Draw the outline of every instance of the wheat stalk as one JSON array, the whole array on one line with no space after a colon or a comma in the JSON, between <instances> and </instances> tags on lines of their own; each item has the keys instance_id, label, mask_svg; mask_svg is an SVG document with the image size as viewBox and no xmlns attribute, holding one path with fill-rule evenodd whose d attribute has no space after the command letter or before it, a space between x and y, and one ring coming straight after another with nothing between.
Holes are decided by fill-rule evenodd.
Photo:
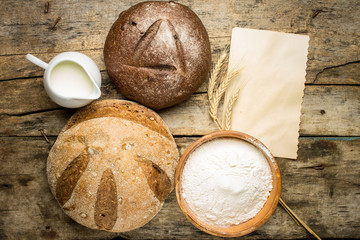
<instances>
[{"instance_id":1,"label":"wheat stalk","mask_svg":"<svg viewBox=\"0 0 360 240\"><path fill-rule=\"evenodd\" d=\"M280 204L286 211L294 220L297 224L303 226L309 233L313 235L316 239L321 240L321 238L309 227L288 207L284 201L280 198L279 201Z\"/></svg>"},{"instance_id":2,"label":"wheat stalk","mask_svg":"<svg viewBox=\"0 0 360 240\"><path fill-rule=\"evenodd\" d=\"M209 100L213 98L213 93L215 88L218 84L220 82L221 78L224 74L226 71L226 67L228 59L227 57L228 55L229 50L229 46L226 46L224 50L221 52L220 56L217 61L214 65L210 74L210 76L208 88L208 94Z\"/></svg>"},{"instance_id":3,"label":"wheat stalk","mask_svg":"<svg viewBox=\"0 0 360 240\"><path fill-rule=\"evenodd\" d=\"M238 74L239 74L240 70L230 70L226 77L220 81L220 83L218 88L214 93L212 101L210 101L210 110L214 115L214 116L217 120L217 112L220 102L224 95L230 84ZM220 123L220 128L223 129L223 125L221 124Z\"/></svg>"},{"instance_id":4,"label":"wheat stalk","mask_svg":"<svg viewBox=\"0 0 360 240\"><path fill-rule=\"evenodd\" d=\"M210 105L209 112L210 115L219 128L221 128L221 124L218 119L217 116L217 110L218 104L215 104L214 94L215 96L217 91L216 89L221 83L221 81L226 71L226 69L228 58L229 46L227 46L222 52L219 58L213 68L211 72L209 81L208 90L208 97Z\"/></svg>"},{"instance_id":5,"label":"wheat stalk","mask_svg":"<svg viewBox=\"0 0 360 240\"><path fill-rule=\"evenodd\" d=\"M226 107L226 109L224 109L223 120L224 121L223 125L225 130L230 130L231 128L231 118L233 106L237 99L239 95L240 91L240 89L238 89L230 98Z\"/></svg>"},{"instance_id":6,"label":"wheat stalk","mask_svg":"<svg viewBox=\"0 0 360 240\"><path fill-rule=\"evenodd\" d=\"M240 78L240 84L237 88L236 92L230 97L227 104L226 103L226 107L223 111L223 115L222 120L223 118L223 123L222 125L224 126L225 130L229 130L231 129L231 125L232 111L235 103L238 98L241 91L244 87L248 81Z\"/></svg>"},{"instance_id":7,"label":"wheat stalk","mask_svg":"<svg viewBox=\"0 0 360 240\"><path fill-rule=\"evenodd\" d=\"M209 99L212 99L213 97L214 90L217 86L219 83L221 78L224 74L224 66L227 60L226 59L226 53L223 53L220 57L218 61L214 66L211 72L210 77L208 88L208 95Z\"/></svg>"}]
</instances>

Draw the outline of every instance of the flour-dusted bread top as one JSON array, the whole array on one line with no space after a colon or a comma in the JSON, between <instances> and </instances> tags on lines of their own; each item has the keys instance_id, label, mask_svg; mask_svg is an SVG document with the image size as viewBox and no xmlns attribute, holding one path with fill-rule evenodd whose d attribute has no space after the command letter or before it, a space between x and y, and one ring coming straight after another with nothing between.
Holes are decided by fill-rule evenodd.
<instances>
[{"instance_id":1,"label":"flour-dusted bread top","mask_svg":"<svg viewBox=\"0 0 360 240\"><path fill-rule=\"evenodd\" d=\"M201 21L195 13L186 6L173 2L161 2L151 1L137 4L122 12L110 30L105 43L104 52L104 58L107 71L111 79L122 94L127 97L154 109L162 109L178 103L186 99L206 80L211 64L211 53L208 35Z\"/></svg>"},{"instance_id":2,"label":"flour-dusted bread top","mask_svg":"<svg viewBox=\"0 0 360 240\"><path fill-rule=\"evenodd\" d=\"M52 192L66 214L79 223L90 228L118 232L129 231L142 226L152 219L161 208L165 199L174 187L174 173L178 162L179 154L175 142L154 129L142 123L119 117L91 117L87 119L83 114L83 121L70 121L59 136L49 154L47 166L48 181Z\"/></svg>"}]
</instances>

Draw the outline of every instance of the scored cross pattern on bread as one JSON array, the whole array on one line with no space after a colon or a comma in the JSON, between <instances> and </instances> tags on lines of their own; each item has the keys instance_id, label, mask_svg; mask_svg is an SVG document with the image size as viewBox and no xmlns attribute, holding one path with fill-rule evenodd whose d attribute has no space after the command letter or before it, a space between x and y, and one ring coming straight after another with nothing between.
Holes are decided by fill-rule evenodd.
<instances>
[{"instance_id":1,"label":"scored cross pattern on bread","mask_svg":"<svg viewBox=\"0 0 360 240\"><path fill-rule=\"evenodd\" d=\"M122 12L111 28L105 42L104 51L104 60L108 74L110 78L122 95L141 103L155 110L166 108L183 101L196 91L207 78L211 63L211 52L209 38L206 30L198 16L189 8L181 4L173 2L150 1L137 4Z\"/></svg>"},{"instance_id":2,"label":"scored cross pattern on bread","mask_svg":"<svg viewBox=\"0 0 360 240\"><path fill-rule=\"evenodd\" d=\"M133 102L121 100L102 100L94 103L80 110L72 116L60 134L49 154L47 169L48 179L51 189L60 205L69 216L79 223L91 228L117 232L128 231L140 227L152 219L161 208L165 199L174 187L174 173L178 162L179 154L173 138L162 119L153 111Z\"/></svg>"},{"instance_id":3,"label":"scored cross pattern on bread","mask_svg":"<svg viewBox=\"0 0 360 240\"><path fill-rule=\"evenodd\" d=\"M148 68L154 71L176 71L180 74L185 74L185 63L183 49L182 45L179 39L176 31L170 20L160 19L153 23L141 38L137 44L135 48L133 56L130 63L132 66Z\"/></svg>"}]
</instances>

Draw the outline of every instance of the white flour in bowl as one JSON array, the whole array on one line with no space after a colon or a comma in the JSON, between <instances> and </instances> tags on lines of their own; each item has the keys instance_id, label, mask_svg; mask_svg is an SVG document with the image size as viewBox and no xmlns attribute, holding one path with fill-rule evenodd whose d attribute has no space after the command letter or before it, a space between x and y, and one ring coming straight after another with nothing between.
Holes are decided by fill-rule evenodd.
<instances>
[{"instance_id":1,"label":"white flour in bowl","mask_svg":"<svg viewBox=\"0 0 360 240\"><path fill-rule=\"evenodd\" d=\"M272 176L270 167L263 153L254 146L242 140L227 138L223 138L207 142L199 146L195 151L191 153L186 162L183 170L182 179L182 195L191 209L201 220L210 224L224 227L245 222L254 217L263 207L272 189Z\"/></svg>"}]
</instances>

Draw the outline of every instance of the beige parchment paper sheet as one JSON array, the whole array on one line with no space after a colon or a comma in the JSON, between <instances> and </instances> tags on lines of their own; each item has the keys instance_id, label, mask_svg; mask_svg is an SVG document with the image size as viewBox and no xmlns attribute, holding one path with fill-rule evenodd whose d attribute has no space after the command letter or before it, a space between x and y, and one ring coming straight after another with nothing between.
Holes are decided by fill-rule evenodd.
<instances>
[{"instance_id":1,"label":"beige parchment paper sheet","mask_svg":"<svg viewBox=\"0 0 360 240\"><path fill-rule=\"evenodd\" d=\"M301 35L269 31L239 28L234 28L232 34L229 61L229 71L234 68L240 69L239 73L232 82L225 94L224 109L225 109L232 95L240 88L239 96L233 107L231 125L231 129L243 132L251 135L257 138L265 144L270 150L274 156L288 158L296 159L297 155L301 107L305 81L307 54L309 37L305 35Z\"/></svg>"}]
</instances>

